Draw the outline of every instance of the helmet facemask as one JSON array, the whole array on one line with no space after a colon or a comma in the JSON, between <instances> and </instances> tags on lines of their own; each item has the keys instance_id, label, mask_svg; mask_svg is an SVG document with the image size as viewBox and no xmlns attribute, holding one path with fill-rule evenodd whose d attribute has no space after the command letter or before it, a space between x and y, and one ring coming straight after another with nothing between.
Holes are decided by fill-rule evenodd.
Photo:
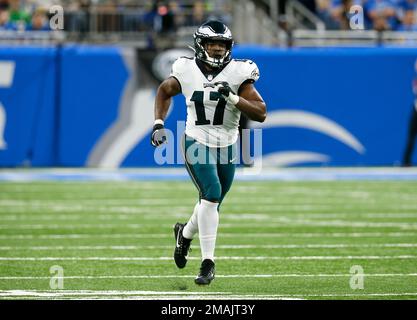
<instances>
[{"instance_id":1,"label":"helmet facemask","mask_svg":"<svg viewBox=\"0 0 417 320\"><path fill-rule=\"evenodd\" d=\"M225 25L220 22L214 21L209 21L201 26L194 35L194 47L196 55L196 58L207 64L213 68L221 68L231 60L231 52L233 44L232 36L230 31ZM212 42L221 42L225 43L226 47L225 54L221 57L210 57L210 56L206 49L206 44Z\"/></svg>"}]
</instances>

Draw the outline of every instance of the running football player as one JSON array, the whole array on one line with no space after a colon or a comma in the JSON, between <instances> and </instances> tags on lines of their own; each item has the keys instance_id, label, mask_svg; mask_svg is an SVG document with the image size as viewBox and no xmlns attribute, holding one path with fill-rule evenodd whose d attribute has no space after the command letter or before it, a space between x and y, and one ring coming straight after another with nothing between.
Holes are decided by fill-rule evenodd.
<instances>
[{"instance_id":1,"label":"running football player","mask_svg":"<svg viewBox=\"0 0 417 320\"><path fill-rule=\"evenodd\" d=\"M215 277L215 246L219 221L219 207L233 182L236 163L236 143L238 139L238 128L241 112L254 121L263 122L266 117L266 104L253 85L259 78L258 66L252 61L232 59L231 55L234 42L229 28L221 22L212 20L201 25L194 34L195 57L181 57L173 63L171 76L158 87L155 102L155 121L151 138L152 145L156 147L167 142L164 123L172 97L181 93L186 97L187 117L185 133L182 143L182 148L186 168L199 193L199 200L196 204L192 215L186 224L176 223L174 230L176 245L174 252L174 259L178 268L184 268L186 264L191 242L198 231L202 258L200 271L195 280L195 284L208 285Z\"/></svg>"}]
</instances>

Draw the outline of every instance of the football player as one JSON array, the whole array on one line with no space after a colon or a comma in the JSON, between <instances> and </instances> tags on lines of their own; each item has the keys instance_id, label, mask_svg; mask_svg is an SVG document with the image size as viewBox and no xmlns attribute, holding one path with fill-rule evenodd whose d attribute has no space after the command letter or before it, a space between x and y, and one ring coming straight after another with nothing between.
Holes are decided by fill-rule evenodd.
<instances>
[{"instance_id":1,"label":"football player","mask_svg":"<svg viewBox=\"0 0 417 320\"><path fill-rule=\"evenodd\" d=\"M185 268L191 241L198 231L202 258L201 268L194 282L200 285L207 285L214 279L215 273L214 253L219 221L219 207L232 184L235 172L236 144L238 137L238 128L241 112L254 121L263 122L266 117L266 105L261 96L254 87L254 83L259 77L259 69L253 61L232 59L231 55L234 42L229 28L220 21L211 20L200 26L194 34L195 57L181 57L173 63L171 76L158 87L155 102L155 120L151 140L152 146L159 146L168 141L164 128L164 121L173 96L181 93L186 97L187 113L186 128L182 143L182 148L186 168L199 193L199 200L195 206L192 216L186 224L178 223L174 226L176 245L173 257L178 268Z\"/></svg>"}]
</instances>

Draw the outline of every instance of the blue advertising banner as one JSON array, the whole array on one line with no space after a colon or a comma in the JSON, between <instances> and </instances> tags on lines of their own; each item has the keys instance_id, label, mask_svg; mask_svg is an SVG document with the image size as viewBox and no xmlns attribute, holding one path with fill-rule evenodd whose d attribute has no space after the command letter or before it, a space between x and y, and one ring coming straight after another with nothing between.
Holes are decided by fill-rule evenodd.
<instances>
[{"instance_id":1,"label":"blue advertising banner","mask_svg":"<svg viewBox=\"0 0 417 320\"><path fill-rule=\"evenodd\" d=\"M413 102L412 83L417 53L417 49L385 48L344 48L279 50L254 47L236 50L235 56L254 59L261 70L261 77L257 86L268 105L268 119L263 125L263 141L264 163L279 164L320 164L343 166L395 165L400 163L405 146L409 119Z\"/></svg>"},{"instance_id":2,"label":"blue advertising banner","mask_svg":"<svg viewBox=\"0 0 417 320\"><path fill-rule=\"evenodd\" d=\"M122 102L123 91L130 76L129 71L123 61L122 50L114 47L70 46L62 49L61 81L60 86L61 93L60 97L59 160L59 166L82 166L87 165L89 156L95 145L117 119L119 106Z\"/></svg>"},{"instance_id":3,"label":"blue advertising banner","mask_svg":"<svg viewBox=\"0 0 417 320\"><path fill-rule=\"evenodd\" d=\"M41 166L51 166L56 164L55 153L55 132L57 123L56 114L56 71L57 49L53 47L2 47L0 49L0 166L20 166L24 165Z\"/></svg>"},{"instance_id":4,"label":"blue advertising banner","mask_svg":"<svg viewBox=\"0 0 417 320\"><path fill-rule=\"evenodd\" d=\"M68 166L115 167L157 166L149 137L153 123L154 98L157 86L166 75L176 53L156 57L154 63L141 60L139 52L132 48L69 45L61 48L43 47L0 47L0 166ZM412 88L417 49L405 48L364 48L286 49L238 46L232 51L235 58L250 59L257 63L261 76L255 85L268 105L268 118L263 124L251 122L251 128L262 128L263 163L276 166L306 165L321 166L376 166L400 164L405 147L409 118L414 98ZM174 99L165 125L179 137L184 128L183 122L177 128L177 121L184 121L186 116L185 100L181 95ZM176 137L172 141L175 152L175 164L182 161Z\"/></svg>"}]
</instances>

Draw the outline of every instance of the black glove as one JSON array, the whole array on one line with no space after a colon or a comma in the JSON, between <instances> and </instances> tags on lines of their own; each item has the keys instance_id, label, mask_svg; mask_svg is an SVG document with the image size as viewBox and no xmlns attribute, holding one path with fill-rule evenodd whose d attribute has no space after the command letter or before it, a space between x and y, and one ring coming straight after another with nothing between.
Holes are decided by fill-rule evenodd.
<instances>
[{"instance_id":1,"label":"black glove","mask_svg":"<svg viewBox=\"0 0 417 320\"><path fill-rule=\"evenodd\" d=\"M151 144L155 147L157 147L167 142L167 136L164 127L164 125L160 124L155 124L153 127L153 129L151 137Z\"/></svg>"},{"instance_id":2,"label":"black glove","mask_svg":"<svg viewBox=\"0 0 417 320\"><path fill-rule=\"evenodd\" d=\"M218 91L224 98L227 102L232 104L233 105L237 105L237 104L239 101L239 96L236 95L230 87L228 83L229 82L221 81L219 82L214 83L214 85L218 87Z\"/></svg>"},{"instance_id":3,"label":"black glove","mask_svg":"<svg viewBox=\"0 0 417 320\"><path fill-rule=\"evenodd\" d=\"M230 93L235 94L230 87L228 83L228 82L223 81L219 81L219 82L214 83L214 85L218 86L218 92L227 98L228 96L229 98Z\"/></svg>"}]
</instances>

